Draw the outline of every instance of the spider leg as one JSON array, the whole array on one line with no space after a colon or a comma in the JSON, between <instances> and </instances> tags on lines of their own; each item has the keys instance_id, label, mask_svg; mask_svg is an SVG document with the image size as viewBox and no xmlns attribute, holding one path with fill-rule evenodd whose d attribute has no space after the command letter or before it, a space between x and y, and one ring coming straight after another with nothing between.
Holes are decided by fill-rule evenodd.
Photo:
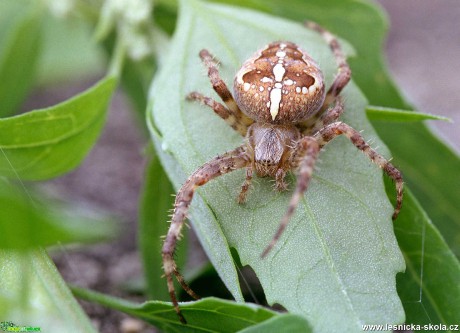
<instances>
[{"instance_id":1,"label":"spider leg","mask_svg":"<svg viewBox=\"0 0 460 333\"><path fill-rule=\"evenodd\" d=\"M328 31L316 23L314 22L308 21L304 23L307 27L314 30L321 34L322 36L328 44L334 55L338 66L338 72L336 76L334 81L326 94L326 98L323 105L323 109L333 102L350 80L351 76L351 70L346 60L346 58L336 37Z\"/></svg>"},{"instance_id":2,"label":"spider leg","mask_svg":"<svg viewBox=\"0 0 460 333\"><path fill-rule=\"evenodd\" d=\"M246 168L246 177L244 183L242 184L240 193L238 197L238 202L239 204L243 204L246 200L247 196L247 193L250 187L252 181L253 175L253 166L251 165Z\"/></svg>"},{"instance_id":3,"label":"spider leg","mask_svg":"<svg viewBox=\"0 0 460 333\"><path fill-rule=\"evenodd\" d=\"M317 128L316 124L323 116L325 112L327 114L334 110L334 112L338 110L337 108L328 109L331 104L336 100L340 93L350 80L351 76L351 70L347 62L344 54L338 41L335 36L315 22L308 21L304 23L306 27L314 30L321 34L328 44L335 57L338 68L338 72L331 86L327 92L323 105L319 111L314 116L298 125L306 135L316 132L309 129L313 126ZM337 120L343 110L340 112L335 120L330 119L330 122Z\"/></svg>"},{"instance_id":4,"label":"spider leg","mask_svg":"<svg viewBox=\"0 0 460 333\"><path fill-rule=\"evenodd\" d=\"M320 148L316 140L312 137L305 136L298 142L291 160L291 165L298 170L298 178L296 187L293 195L291 198L287 211L282 219L276 232L270 243L264 250L261 256L263 258L269 253L277 242L284 231L296 208L300 199L307 188L310 182L316 160L317 160Z\"/></svg>"},{"instance_id":5,"label":"spider leg","mask_svg":"<svg viewBox=\"0 0 460 333\"><path fill-rule=\"evenodd\" d=\"M207 97L197 92L191 92L187 97L187 99L192 100L198 101L212 108L217 115L221 118L229 125L243 136L246 136L248 126L242 122L240 118L236 117L232 112L225 107L225 106L209 97Z\"/></svg>"},{"instance_id":6,"label":"spider leg","mask_svg":"<svg viewBox=\"0 0 460 333\"><path fill-rule=\"evenodd\" d=\"M275 175L275 179L276 181L275 186L278 191L283 191L287 190L287 184L284 179L286 174L286 171L280 168L281 169L278 169Z\"/></svg>"},{"instance_id":7,"label":"spider leg","mask_svg":"<svg viewBox=\"0 0 460 333\"><path fill-rule=\"evenodd\" d=\"M216 62L213 57L208 50L204 49L199 52L200 58L208 69L208 76L212 84L213 88L220 97L230 111L235 117L239 122L247 126L251 125L254 121L248 117L240 110L227 86L224 81L220 77Z\"/></svg>"},{"instance_id":8,"label":"spider leg","mask_svg":"<svg viewBox=\"0 0 460 333\"><path fill-rule=\"evenodd\" d=\"M171 224L165 239L162 250L163 265L167 282L168 289L172 302L181 322L186 323L185 319L181 313L176 296L173 281L173 273L178 281L187 293L195 298L199 298L190 288L185 282L178 270L174 258L174 254L177 241L180 237L180 233L196 188L205 184L212 179L248 165L248 159L243 145L234 150L219 156L206 163L195 171L186 181L177 194Z\"/></svg>"},{"instance_id":9,"label":"spider leg","mask_svg":"<svg viewBox=\"0 0 460 333\"><path fill-rule=\"evenodd\" d=\"M344 110L344 106L343 101L341 96L337 96L336 102L334 106L330 108L318 118L316 118L315 122L308 127L303 130L302 134L306 135L310 135L315 133L326 126L338 120L338 119Z\"/></svg>"},{"instance_id":10,"label":"spider leg","mask_svg":"<svg viewBox=\"0 0 460 333\"><path fill-rule=\"evenodd\" d=\"M330 124L315 134L314 137L322 147L336 137L342 134L349 138L351 142L369 158L373 162L383 169L386 174L395 181L397 196L397 200L392 219L396 219L401 209L403 197L403 180L401 172L382 156L373 149L370 146L364 139L361 134L350 126L342 122L336 122L331 124Z\"/></svg>"}]
</instances>

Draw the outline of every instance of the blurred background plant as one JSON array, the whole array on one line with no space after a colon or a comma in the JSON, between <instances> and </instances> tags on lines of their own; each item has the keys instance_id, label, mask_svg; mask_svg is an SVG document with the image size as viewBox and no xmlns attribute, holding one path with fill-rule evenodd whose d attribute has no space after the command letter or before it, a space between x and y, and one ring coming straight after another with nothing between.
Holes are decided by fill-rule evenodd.
<instances>
[{"instance_id":1,"label":"blurred background plant","mask_svg":"<svg viewBox=\"0 0 460 333\"><path fill-rule=\"evenodd\" d=\"M153 330L131 317L139 318L166 331L182 328L170 307L158 301L168 301L160 260L161 235L166 232L168 211L172 206L173 188L151 146L144 119L153 77L169 60L170 41L176 29L179 5L176 1L120 0L93 1L75 0L1 0L0 5L0 230L0 321L11 321L20 326L40 326L42 330L70 332ZM420 121L431 118L424 114L397 113L392 109L413 110L412 105L404 99L388 74L382 49L388 22L381 9L374 2L334 1L291 1L286 3L253 0L217 2L241 6L299 22L310 19L318 22L351 44L357 54L350 59L355 81L368 100L367 116L394 156L394 163L402 169L414 196L408 192L404 211L394 230L407 265L406 273L397 275L397 288L409 323L460 323L460 270L458 260L460 253L460 215L458 196L460 163L456 152ZM237 331L254 324L254 331L291 325L294 331L304 331L308 325L303 317L282 315L247 305L237 305L214 299L206 299L201 303L191 303L191 311L198 311L203 319L195 325L205 330L223 326L225 316L237 314L246 325L228 326L228 331ZM183 268L187 256L186 275L201 295L231 298L212 267L203 263L204 255L191 235L177 256ZM64 281L136 301L155 300L142 306L74 287L75 295L92 302L83 302L84 312ZM250 284L249 290L242 288L246 299L253 302L250 292L263 304L264 296L253 273L246 268L242 273ZM439 87L430 66L426 65L428 90L440 89L440 106L448 98ZM225 305L229 312L209 315L210 310ZM430 105L424 112L443 113ZM122 315L109 309L116 309L129 315ZM52 256L58 267L58 271L48 254Z\"/></svg>"}]
</instances>

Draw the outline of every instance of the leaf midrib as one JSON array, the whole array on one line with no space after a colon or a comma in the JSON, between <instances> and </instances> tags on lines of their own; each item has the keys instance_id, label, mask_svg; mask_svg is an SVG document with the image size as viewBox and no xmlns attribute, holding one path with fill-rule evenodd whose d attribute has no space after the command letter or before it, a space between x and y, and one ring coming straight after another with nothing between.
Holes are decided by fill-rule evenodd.
<instances>
[{"instance_id":1,"label":"leaf midrib","mask_svg":"<svg viewBox=\"0 0 460 333\"><path fill-rule=\"evenodd\" d=\"M0 145L0 149L9 150L28 148L35 148L45 146L55 145L60 143L68 139L76 136L83 132L99 121L105 117L105 111L104 113L100 113L96 116L89 118L90 120L84 123L72 131L70 131L63 135L56 137L52 139L33 143L16 145Z\"/></svg>"},{"instance_id":2,"label":"leaf midrib","mask_svg":"<svg viewBox=\"0 0 460 333\"><path fill-rule=\"evenodd\" d=\"M329 264L330 270L333 274L336 279L338 284L341 288L342 294L346 297L344 297L347 303L355 317L357 323L360 324L361 322L352 302L348 294L348 292L344 284L340 275L335 268L334 261L332 257L330 252L329 247L326 243L322 234L317 220L312 211L311 207L308 202L305 195L303 195L301 201L302 199L303 206L306 214L310 215L310 218L318 238L322 246L323 251L328 264Z\"/></svg>"}]
</instances>

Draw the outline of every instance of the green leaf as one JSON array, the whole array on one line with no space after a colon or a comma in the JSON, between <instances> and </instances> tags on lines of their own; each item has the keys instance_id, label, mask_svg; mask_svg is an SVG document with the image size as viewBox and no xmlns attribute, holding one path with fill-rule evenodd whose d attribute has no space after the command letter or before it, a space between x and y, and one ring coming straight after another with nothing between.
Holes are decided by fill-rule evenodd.
<instances>
[{"instance_id":1,"label":"green leaf","mask_svg":"<svg viewBox=\"0 0 460 333\"><path fill-rule=\"evenodd\" d=\"M141 116L141 120L145 118L145 114L148 90L148 85L146 77L149 74L149 81L153 75L156 66L148 59L142 62L135 62L129 59L125 59L127 64L123 66L122 81L124 92L130 97L137 114Z\"/></svg>"},{"instance_id":2,"label":"green leaf","mask_svg":"<svg viewBox=\"0 0 460 333\"><path fill-rule=\"evenodd\" d=\"M403 252L407 266L406 272L397 276L398 291L406 312L406 322L416 324L458 324L460 320L460 264L446 243L410 191L406 191L404 207L394 226L397 238ZM391 191L392 184L388 183L387 189Z\"/></svg>"},{"instance_id":3,"label":"green leaf","mask_svg":"<svg viewBox=\"0 0 460 333\"><path fill-rule=\"evenodd\" d=\"M98 83L84 92L64 102L49 108L31 111L25 114L8 118L0 119L0 149L2 156L0 156L0 175L12 178L19 178L23 180L42 180L58 176L75 168L83 159L96 141L105 122L107 108L117 80L112 77L106 77Z\"/></svg>"},{"instance_id":4,"label":"green leaf","mask_svg":"<svg viewBox=\"0 0 460 333\"><path fill-rule=\"evenodd\" d=\"M219 275L230 292L234 296L237 301L244 301L241 291L238 279L238 274L233 262L232 256L226 239L221 228L219 228L214 219L209 214L209 210L202 206L202 212L204 216L203 220L199 221L195 215L195 224L199 224L202 229L207 229L202 234L200 230L195 230L200 241L206 252L215 266L219 266ZM152 135L154 145L162 164L167 172L169 177L176 189L180 187L178 179L185 179L184 171L174 158L168 153L163 152L163 150L168 151L169 147L162 139L154 123L151 119L153 115L151 111L152 104L150 104L147 116L147 124ZM195 205L203 203L195 199Z\"/></svg>"},{"instance_id":5,"label":"green leaf","mask_svg":"<svg viewBox=\"0 0 460 333\"><path fill-rule=\"evenodd\" d=\"M17 188L0 182L0 235L1 233L0 249L15 249L25 250L42 246L80 242L92 242L104 240L113 237L115 232L113 221L90 215L85 215L79 212L54 208L52 209L46 208L42 201L34 197L32 192L28 191L27 195L23 194Z\"/></svg>"},{"instance_id":6,"label":"green leaf","mask_svg":"<svg viewBox=\"0 0 460 333\"><path fill-rule=\"evenodd\" d=\"M366 106L366 113L369 119L373 121L401 122L410 122L428 120L441 120L445 121L452 122L449 118L444 117L430 114L411 111L402 110L391 108L375 106Z\"/></svg>"},{"instance_id":7,"label":"green leaf","mask_svg":"<svg viewBox=\"0 0 460 333\"><path fill-rule=\"evenodd\" d=\"M124 90L128 95L130 97L136 112L140 115L142 122L145 118L145 111L147 106L148 94L151 79L158 66L161 66L164 59L167 54L167 50L169 46L169 37L164 34L159 28L154 27L152 37L155 41L153 49L156 56L141 60L134 61L128 58L125 60L126 64L123 68L122 76L121 80Z\"/></svg>"},{"instance_id":8,"label":"green leaf","mask_svg":"<svg viewBox=\"0 0 460 333\"><path fill-rule=\"evenodd\" d=\"M378 121L378 135L383 135L387 144L391 146L396 165L402 170L405 179L421 204L435 224L454 253L460 258L460 205L458 205L458 193L460 186L460 161L453 149L446 146L426 128L417 123L399 123Z\"/></svg>"},{"instance_id":9,"label":"green leaf","mask_svg":"<svg viewBox=\"0 0 460 333\"><path fill-rule=\"evenodd\" d=\"M5 116L13 113L23 100L32 86L39 55L39 51L41 43L41 11L37 10L37 6L20 2L15 4L10 1L6 1L0 8L5 12L0 11L0 21L7 20L8 22L7 26L1 25L6 31L0 39L1 43L0 48L0 89L0 116ZM14 19L5 18L4 15L11 15L12 7L23 15L13 14Z\"/></svg>"},{"instance_id":10,"label":"green leaf","mask_svg":"<svg viewBox=\"0 0 460 333\"><path fill-rule=\"evenodd\" d=\"M393 233L391 218L392 208L385 193L380 170L373 165L345 137L333 141L321 156L322 163L288 227L272 253L264 260L259 259L262 251L272 237L285 211L292 192L274 193L270 180L258 178L246 205L237 205L235 200L244 177L242 170L218 179L198 190L191 209L191 216L195 230L211 261L228 288L238 300L241 296L236 288L238 281L229 248L235 248L243 265L250 265L259 277L269 304L279 303L289 311L306 317L314 329L320 331L361 331L361 323L399 323L404 321L402 306L396 293L395 274L404 269L404 263ZM191 91L198 91L215 98L198 56L199 49L206 48L221 62L220 70L224 81L230 84L239 65L259 48L274 40L290 40L303 46L321 64L328 87L337 71L334 59L328 47L319 35L291 22L237 8L203 4L197 1L182 2L182 9L168 62L153 82L149 124L161 158L176 188L198 167L210 159L241 144L243 140L209 109L195 103L187 102L184 97ZM346 112L343 119L359 130L364 129L367 138L377 138L364 113L366 102L356 87L351 83L345 90ZM388 151L378 141L382 153L388 157ZM292 176L290 188L294 188L294 180Z\"/></svg>"},{"instance_id":11,"label":"green leaf","mask_svg":"<svg viewBox=\"0 0 460 333\"><path fill-rule=\"evenodd\" d=\"M385 33L388 27L388 22L384 12L378 4L372 1L338 0L292 0L287 4L281 1L273 0L249 0L245 1L238 1L239 5L258 9L279 16L302 22L306 20L312 20L327 28L333 33L349 41L356 50L357 56L348 60L351 66L354 80L372 104L402 108L408 108L408 104L403 100L399 92L393 83L384 65L383 49ZM215 2L234 3L234 0L217 0Z\"/></svg>"},{"instance_id":12,"label":"green leaf","mask_svg":"<svg viewBox=\"0 0 460 333\"><path fill-rule=\"evenodd\" d=\"M356 57L349 59L354 79L371 104L402 109L412 109L408 102L404 101L390 76L383 57L384 51L383 47L389 25L388 20L382 8L373 1L337 0L291 0L287 6L285 2L274 0L249 0L237 2L242 6L248 6L301 22L307 19L315 21L322 25L338 36L344 38L352 44L356 51ZM460 205L458 205L458 189L460 185L460 156L441 140L424 124L396 124L392 122L386 123L379 121L373 123L378 134L391 150L395 164L403 170L406 183L408 184L455 254L460 258ZM230 0L219 0L219 2L230 2Z\"/></svg>"},{"instance_id":13,"label":"green leaf","mask_svg":"<svg viewBox=\"0 0 460 333\"><path fill-rule=\"evenodd\" d=\"M95 73L102 75L106 70L104 53L98 47L93 37L93 25L85 19L81 17L72 16L65 19L60 19L48 13L47 13L43 21L43 48L41 56L39 60L37 71L37 86L55 84L66 82L70 79L74 81L94 77Z\"/></svg>"},{"instance_id":14,"label":"green leaf","mask_svg":"<svg viewBox=\"0 0 460 333\"><path fill-rule=\"evenodd\" d=\"M0 274L2 278L0 286L0 321L12 321L16 326L23 326L40 327L42 332L96 332L92 326L89 319L85 314L65 284L53 263L44 250L37 250L26 252L17 252L0 249Z\"/></svg>"},{"instance_id":15,"label":"green leaf","mask_svg":"<svg viewBox=\"0 0 460 333\"><path fill-rule=\"evenodd\" d=\"M281 315L262 307L251 304L239 304L231 301L214 298L207 298L192 302L182 303L181 308L187 319L187 325L183 325L179 320L177 315L171 303L156 301L151 301L138 304L85 289L72 287L73 294L80 298L89 301L94 302L113 309L118 310L141 319L149 323L158 327L166 332L215 332L224 333L236 332L256 324L267 321L267 327L269 318L283 318L291 316ZM294 321L300 326L300 318ZM275 324L280 323L276 320Z\"/></svg>"},{"instance_id":16,"label":"green leaf","mask_svg":"<svg viewBox=\"0 0 460 333\"><path fill-rule=\"evenodd\" d=\"M155 5L153 13L153 18L156 25L157 25L164 31L169 35L172 35L176 27L177 16L177 12L178 8L177 0L160 0L155 2L154 6Z\"/></svg>"},{"instance_id":17,"label":"green leaf","mask_svg":"<svg viewBox=\"0 0 460 333\"><path fill-rule=\"evenodd\" d=\"M0 2L0 54L2 54L7 46L8 37L11 33L15 26L15 23L19 22L24 16L26 7L29 1L25 0L4 0Z\"/></svg>"},{"instance_id":18,"label":"green leaf","mask_svg":"<svg viewBox=\"0 0 460 333\"><path fill-rule=\"evenodd\" d=\"M455 254L460 258L460 205L458 205L458 189L460 185L460 157L424 124L417 123L407 124L386 123L379 121L373 122L378 134L391 150L394 158L394 163L404 171L405 180L440 231ZM302 21L306 18L314 20L323 25L334 33L350 41L356 50L357 56L349 60L355 81L372 104L396 108L411 109L407 102L403 100L394 85L382 58L384 41L388 27L388 21L383 11L373 1L331 0L326 2L322 0L307 1L296 0L287 6L277 1L264 1L273 13ZM350 13L348 17L342 13Z\"/></svg>"},{"instance_id":19,"label":"green leaf","mask_svg":"<svg viewBox=\"0 0 460 333\"><path fill-rule=\"evenodd\" d=\"M273 317L261 323L247 328L238 332L243 333L268 333L291 332L297 332L308 333L313 332L310 327L307 321L303 318L297 315L286 314Z\"/></svg>"}]
</instances>

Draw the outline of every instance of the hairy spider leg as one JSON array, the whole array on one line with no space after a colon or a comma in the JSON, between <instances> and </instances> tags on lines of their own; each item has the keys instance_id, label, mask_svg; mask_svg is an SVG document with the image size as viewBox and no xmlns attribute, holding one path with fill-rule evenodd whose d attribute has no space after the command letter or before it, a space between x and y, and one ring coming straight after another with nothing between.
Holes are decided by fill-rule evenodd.
<instances>
[{"instance_id":1,"label":"hairy spider leg","mask_svg":"<svg viewBox=\"0 0 460 333\"><path fill-rule=\"evenodd\" d=\"M337 96L335 104L327 109L327 111L322 114L311 127L303 129L302 135L311 135L317 132L326 126L332 123L337 121L340 116L344 111L344 106L343 101L341 96Z\"/></svg>"},{"instance_id":2,"label":"hairy spider leg","mask_svg":"<svg viewBox=\"0 0 460 333\"><path fill-rule=\"evenodd\" d=\"M209 51L205 49L200 51L199 55L208 70L208 76L213 88L239 123L243 124L247 127L252 124L254 120L245 115L239 108L225 82L221 78L218 70L216 61Z\"/></svg>"},{"instance_id":3,"label":"hairy spider leg","mask_svg":"<svg viewBox=\"0 0 460 333\"><path fill-rule=\"evenodd\" d=\"M316 23L311 21L305 22L305 26L316 31L321 34L321 35L329 45L329 46L333 53L337 63L338 67L338 72L335 78L333 83L326 94L326 98L324 104L327 106L333 102L350 80L351 76L351 70L346 60L346 58L338 41L335 36L325 29Z\"/></svg>"},{"instance_id":4,"label":"hairy spider leg","mask_svg":"<svg viewBox=\"0 0 460 333\"><path fill-rule=\"evenodd\" d=\"M174 255L176 244L178 240L194 194L197 187L202 186L212 179L238 169L246 167L249 162L243 145L234 150L218 156L206 163L195 171L186 181L177 194L173 213L171 223L162 248L163 267L167 281L168 290L176 312L184 325L186 321L181 312L178 303L175 292L173 280L173 273L178 281L186 292L194 298L199 298L186 283L184 279L178 270L174 259Z\"/></svg>"},{"instance_id":5,"label":"hairy spider leg","mask_svg":"<svg viewBox=\"0 0 460 333\"><path fill-rule=\"evenodd\" d=\"M316 115L299 125L302 128L308 128L314 125L321 116L336 99L336 98L351 79L351 70L346 60L346 58L338 41L334 35L316 23L311 21L306 21L305 26L318 32L328 44L334 55L338 67L338 71L333 83L328 90L322 107Z\"/></svg>"},{"instance_id":6,"label":"hairy spider leg","mask_svg":"<svg viewBox=\"0 0 460 333\"><path fill-rule=\"evenodd\" d=\"M251 165L246 168L246 177L244 183L242 184L240 193L238 197L238 203L241 204L245 202L246 202L247 194L248 191L252 182L253 174L253 166Z\"/></svg>"},{"instance_id":7,"label":"hairy spider leg","mask_svg":"<svg viewBox=\"0 0 460 333\"><path fill-rule=\"evenodd\" d=\"M187 99L197 101L202 103L212 108L215 113L226 122L226 123L243 136L246 136L248 126L245 124L230 111L225 106L209 97L207 97L197 92L191 92L187 97Z\"/></svg>"},{"instance_id":8,"label":"hairy spider leg","mask_svg":"<svg viewBox=\"0 0 460 333\"><path fill-rule=\"evenodd\" d=\"M280 191L284 191L287 190L287 184L285 181L286 171L281 168L279 169L278 169L275 175L275 186L276 190Z\"/></svg>"},{"instance_id":9,"label":"hairy spider leg","mask_svg":"<svg viewBox=\"0 0 460 333\"><path fill-rule=\"evenodd\" d=\"M261 256L263 259L270 252L281 236L288 224L300 200L307 189L313 174L314 166L319 154L320 146L313 137L306 136L298 141L290 162L293 168L298 169L298 175L297 184L293 195L291 198L287 211L282 219L276 232L270 243L264 250Z\"/></svg>"},{"instance_id":10,"label":"hairy spider leg","mask_svg":"<svg viewBox=\"0 0 460 333\"><path fill-rule=\"evenodd\" d=\"M322 149L328 142L340 135L344 135L350 139L354 146L360 150L373 162L383 169L388 176L394 180L396 189L396 204L392 218L393 220L397 218L402 206L403 194L403 179L400 171L396 168L387 160L373 149L370 146L364 139L361 134L350 126L342 122L335 122L318 131L314 136Z\"/></svg>"}]
</instances>

